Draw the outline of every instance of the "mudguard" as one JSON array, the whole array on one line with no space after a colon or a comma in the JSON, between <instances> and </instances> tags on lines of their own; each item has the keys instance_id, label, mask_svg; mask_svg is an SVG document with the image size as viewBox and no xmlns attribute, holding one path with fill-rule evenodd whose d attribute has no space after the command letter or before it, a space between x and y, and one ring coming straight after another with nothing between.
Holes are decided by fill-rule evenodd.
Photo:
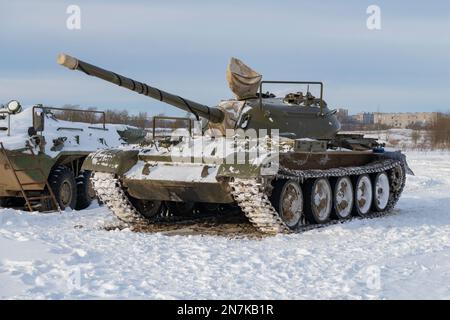
<instances>
[{"instance_id":1,"label":"mudguard","mask_svg":"<svg viewBox=\"0 0 450 320\"><path fill-rule=\"evenodd\" d=\"M122 175L133 167L138 161L138 150L133 150L107 149L109 150L102 150L89 154L82 166L82 170L87 170L92 171L112 173L119 175Z\"/></svg>"},{"instance_id":2,"label":"mudguard","mask_svg":"<svg viewBox=\"0 0 450 320\"><path fill-rule=\"evenodd\" d=\"M409 166L406 159L406 155L404 154L400 151L384 151L383 155L384 157L399 160L401 160L404 164L406 171L407 174L415 176L413 175L415 175L411 168Z\"/></svg>"}]
</instances>

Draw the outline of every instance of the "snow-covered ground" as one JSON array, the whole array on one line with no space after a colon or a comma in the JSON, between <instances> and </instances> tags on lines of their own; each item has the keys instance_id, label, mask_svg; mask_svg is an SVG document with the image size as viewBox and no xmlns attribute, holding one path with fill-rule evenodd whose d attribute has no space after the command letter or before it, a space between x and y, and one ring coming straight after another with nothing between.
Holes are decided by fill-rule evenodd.
<instances>
[{"instance_id":1,"label":"snow-covered ground","mask_svg":"<svg viewBox=\"0 0 450 320\"><path fill-rule=\"evenodd\" d=\"M450 153L417 153L408 153L409 164L417 175L408 177L407 186L395 212L383 218L359 220L294 235L280 235L261 239L245 238L235 239L211 235L171 236L155 233L135 233L127 230L117 231L105 231L104 226L115 222L106 208L93 207L79 212L74 211L61 214L33 214L6 209L0 210L0 298L125 298L244 299L248 298L271 299L301 299L305 298L342 299L350 298L363 299L392 299L427 298L450 299Z\"/></svg>"}]
</instances>

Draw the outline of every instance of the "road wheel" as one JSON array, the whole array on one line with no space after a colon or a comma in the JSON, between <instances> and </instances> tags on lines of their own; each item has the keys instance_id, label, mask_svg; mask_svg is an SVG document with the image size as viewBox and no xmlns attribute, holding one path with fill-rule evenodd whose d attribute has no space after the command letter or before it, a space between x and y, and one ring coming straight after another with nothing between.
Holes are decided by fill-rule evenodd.
<instances>
[{"instance_id":1,"label":"road wheel","mask_svg":"<svg viewBox=\"0 0 450 320\"><path fill-rule=\"evenodd\" d=\"M274 189L271 196L272 203L279 215L282 220L286 225L286 226L292 230L295 230L299 224L302 224L303 216L304 201L303 194L301 187L296 181L290 180L278 180L275 184Z\"/></svg>"},{"instance_id":2,"label":"road wheel","mask_svg":"<svg viewBox=\"0 0 450 320\"><path fill-rule=\"evenodd\" d=\"M201 214L209 215L214 214L219 214L221 210L221 206L223 205L216 203L199 203L199 210Z\"/></svg>"},{"instance_id":3,"label":"road wheel","mask_svg":"<svg viewBox=\"0 0 450 320\"><path fill-rule=\"evenodd\" d=\"M364 217L368 215L370 211L372 205L373 193L372 183L370 178L367 174L363 174L356 178L355 187L355 193L354 210L355 214Z\"/></svg>"},{"instance_id":4,"label":"road wheel","mask_svg":"<svg viewBox=\"0 0 450 320\"><path fill-rule=\"evenodd\" d=\"M347 176L343 176L345 177L340 177L336 179L333 183L334 197L333 199L334 205L333 215L337 218L341 220L347 219L351 217L353 208L354 194L353 189L353 185L350 178Z\"/></svg>"},{"instance_id":5,"label":"road wheel","mask_svg":"<svg viewBox=\"0 0 450 320\"><path fill-rule=\"evenodd\" d=\"M164 205L162 201L145 200L132 197L129 194L128 197L130 201L134 207L144 218L149 219L150 219L158 215L162 214L164 209Z\"/></svg>"},{"instance_id":6,"label":"road wheel","mask_svg":"<svg viewBox=\"0 0 450 320\"><path fill-rule=\"evenodd\" d=\"M330 219L333 207L333 194L331 186L327 178L319 178L312 180L308 181L306 185L305 210L306 215L308 219L311 223L323 224L329 221Z\"/></svg>"},{"instance_id":7,"label":"road wheel","mask_svg":"<svg viewBox=\"0 0 450 320\"><path fill-rule=\"evenodd\" d=\"M76 184L75 179L71 170L65 166L60 165L52 169L49 176L48 181L50 186L61 209L70 208L74 209L76 205L77 201L77 188ZM42 211L49 211L55 209L53 203L52 199L45 199L42 204Z\"/></svg>"},{"instance_id":8,"label":"road wheel","mask_svg":"<svg viewBox=\"0 0 450 320\"><path fill-rule=\"evenodd\" d=\"M374 192L374 196L373 207L375 211L380 212L385 211L388 205L390 197L390 184L388 176L385 172L381 172L376 174L373 180Z\"/></svg>"},{"instance_id":9,"label":"road wheel","mask_svg":"<svg viewBox=\"0 0 450 320\"><path fill-rule=\"evenodd\" d=\"M169 216L191 216L194 214L195 210L195 203L193 202L168 202L167 204Z\"/></svg>"},{"instance_id":10,"label":"road wheel","mask_svg":"<svg viewBox=\"0 0 450 320\"><path fill-rule=\"evenodd\" d=\"M88 207L91 203L96 197L95 191L91 182L91 171L81 171L79 175L76 179L77 189L77 200L76 207L74 207L78 210L82 210Z\"/></svg>"}]
</instances>

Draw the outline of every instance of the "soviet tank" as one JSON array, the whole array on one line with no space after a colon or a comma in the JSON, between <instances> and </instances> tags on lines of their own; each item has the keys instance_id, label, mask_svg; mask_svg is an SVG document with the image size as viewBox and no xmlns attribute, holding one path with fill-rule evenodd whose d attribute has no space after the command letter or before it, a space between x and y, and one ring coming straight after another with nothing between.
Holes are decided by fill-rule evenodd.
<instances>
[{"instance_id":1,"label":"soviet tank","mask_svg":"<svg viewBox=\"0 0 450 320\"><path fill-rule=\"evenodd\" d=\"M91 153L83 164L84 169L94 172L93 184L98 196L121 221L136 226L152 223L160 214L185 215L194 212L217 211L223 214L238 208L258 230L264 233L298 232L313 225L323 225L355 216L364 217L389 212L397 203L406 181L406 172L410 173L405 157L400 151L387 151L379 141L358 135L339 134L340 123L323 98L324 87L322 82L300 81L263 81L262 76L237 59L232 58L227 71L227 81L236 98L222 101L215 107L207 106L98 67L61 53L58 57L58 63L72 70L77 70L189 112L197 119L203 118L203 135L171 140L171 144L162 146L156 142L137 149L115 148ZM272 93L263 91L263 85L308 85L307 91L287 93L279 97ZM316 98L309 90L310 85L317 87L319 94Z\"/></svg>"}]
</instances>

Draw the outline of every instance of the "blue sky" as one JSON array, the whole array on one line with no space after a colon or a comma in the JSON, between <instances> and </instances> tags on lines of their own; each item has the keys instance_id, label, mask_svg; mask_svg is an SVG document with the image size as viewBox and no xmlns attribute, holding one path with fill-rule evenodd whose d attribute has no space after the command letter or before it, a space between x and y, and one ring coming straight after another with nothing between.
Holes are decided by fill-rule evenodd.
<instances>
[{"instance_id":1,"label":"blue sky","mask_svg":"<svg viewBox=\"0 0 450 320\"><path fill-rule=\"evenodd\" d=\"M126 109L133 113L143 111L153 114L164 112L169 115L181 114L171 107L76 72L71 72L55 63L58 52L66 52L81 59L208 105L215 105L219 100L232 97L225 79L225 70L230 56L238 57L262 74L266 80L319 80L325 82L325 98L331 107L347 107L351 112L370 111L450 111L450 2L446 1L317 1L228 1L224 2L204 1L48 1L12 1L0 0L0 103L15 98L26 104L41 103L57 106L73 104L89 107ZM371 31L366 28L366 8L374 3L381 8L382 30ZM81 7L81 30L67 30L66 25L66 9L71 3Z\"/></svg>"}]
</instances>

